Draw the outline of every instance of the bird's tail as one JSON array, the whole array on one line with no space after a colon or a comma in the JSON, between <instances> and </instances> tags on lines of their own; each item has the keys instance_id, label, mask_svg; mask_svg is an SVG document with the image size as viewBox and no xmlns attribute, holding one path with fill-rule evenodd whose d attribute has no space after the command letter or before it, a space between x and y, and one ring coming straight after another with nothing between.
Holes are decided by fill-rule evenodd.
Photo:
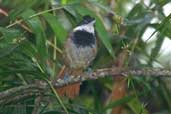
<instances>
[{"instance_id":1,"label":"bird's tail","mask_svg":"<svg viewBox=\"0 0 171 114\"><path fill-rule=\"evenodd\" d=\"M80 83L77 83L73 84L62 87L56 89L58 94L61 96L67 96L69 98L74 98L79 95L80 87Z\"/></svg>"},{"instance_id":2,"label":"bird's tail","mask_svg":"<svg viewBox=\"0 0 171 114\"><path fill-rule=\"evenodd\" d=\"M79 95L80 87L80 82L77 83L71 84L70 84L56 89L57 92L59 96L65 96L70 98L74 98ZM63 78L64 78L64 73L65 75L66 71L69 76L71 75L78 76L76 75L81 75L82 71L83 70L77 70L79 69L75 70L76 69L73 70L66 68L61 75L61 76L58 77Z\"/></svg>"}]
</instances>

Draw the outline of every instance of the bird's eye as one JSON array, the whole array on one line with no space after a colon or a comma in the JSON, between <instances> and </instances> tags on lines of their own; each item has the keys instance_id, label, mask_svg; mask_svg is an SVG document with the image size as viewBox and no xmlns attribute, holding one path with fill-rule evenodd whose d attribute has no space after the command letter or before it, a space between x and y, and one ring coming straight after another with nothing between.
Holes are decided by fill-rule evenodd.
<instances>
[{"instance_id":1,"label":"bird's eye","mask_svg":"<svg viewBox=\"0 0 171 114\"><path fill-rule=\"evenodd\" d=\"M88 24L88 20L84 20L84 23Z\"/></svg>"}]
</instances>

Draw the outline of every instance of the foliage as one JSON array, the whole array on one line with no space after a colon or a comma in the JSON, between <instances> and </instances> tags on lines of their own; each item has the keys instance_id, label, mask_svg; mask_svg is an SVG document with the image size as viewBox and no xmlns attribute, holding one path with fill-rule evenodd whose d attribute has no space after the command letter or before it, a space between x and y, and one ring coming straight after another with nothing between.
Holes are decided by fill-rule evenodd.
<instances>
[{"instance_id":1,"label":"foliage","mask_svg":"<svg viewBox=\"0 0 171 114\"><path fill-rule=\"evenodd\" d=\"M164 41L169 38L171 41L171 13L167 17L163 12L163 6L169 3L169 0L149 0L149 4L147 4L142 0L136 3L132 0L60 0L53 1L44 0L0 0L0 8L7 12L9 16L6 16L0 13L0 91L3 91L13 87L30 84L38 80L55 80L60 70L63 65L62 56L63 45L69 32L79 23L83 16L88 14L96 18L96 30L98 37L98 54L95 60L91 66L93 70L99 68L104 68L108 66L112 66L120 52L125 48L129 50L130 55L127 59L127 67L135 68L150 67L158 67L169 68L169 65L165 63L169 61L170 54L162 54L161 49ZM118 101L110 102L107 106L104 102L112 89L113 79L99 79L96 81L87 81L82 84L80 96L74 100L70 100L66 98L62 99L64 105L71 114L102 114L106 113L114 107L124 104L126 105L126 111L129 113L141 114L154 113L171 113L171 93L168 82L166 83L165 79L140 77L134 78L130 76L127 78L128 86L128 92L126 96ZM34 98L28 98L0 109L0 113L7 113L30 114L34 108ZM39 114L44 114L63 113L63 106L55 99L54 91L48 94L53 98L43 100L38 110ZM148 28L153 28L155 31L145 38L150 40L144 40L142 37ZM130 11L126 8L129 4L132 6ZM152 41L151 37L156 37Z\"/></svg>"}]
</instances>

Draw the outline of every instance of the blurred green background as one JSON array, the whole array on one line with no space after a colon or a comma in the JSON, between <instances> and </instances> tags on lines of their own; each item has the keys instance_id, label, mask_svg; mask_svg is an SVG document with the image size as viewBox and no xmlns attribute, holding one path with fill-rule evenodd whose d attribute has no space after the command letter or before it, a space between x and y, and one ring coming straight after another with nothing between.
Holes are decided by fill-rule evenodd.
<instances>
[{"instance_id":1,"label":"blurred green background","mask_svg":"<svg viewBox=\"0 0 171 114\"><path fill-rule=\"evenodd\" d=\"M96 58L91 67L94 70L100 68L110 67L114 65L114 61L118 59L118 55L125 49L129 50L129 55L126 59L125 68L154 68L158 67L167 69L171 68L171 4L170 0L0 0L0 91L2 92L11 88L30 84L38 80L43 80L45 79L52 80L56 78L60 70L63 65L62 56L63 45L69 33L81 20L84 15L90 15L96 18L96 23L95 25L98 38L98 53ZM118 101L113 101L108 100L114 83L113 78L100 79L93 81L86 81L82 83L80 96L75 99L71 100L67 98L62 98L64 105L68 110L70 114L110 114L113 107L121 106L121 103L124 107L122 114L171 114L171 79L167 78L153 77L143 77L129 76L126 78L127 82L127 95ZM14 103L9 104L0 108L0 114L31 114L34 108L34 103L35 97L31 97ZM62 107L55 98L54 92L48 92L48 96L42 100L38 109L38 114L65 114Z\"/></svg>"}]
</instances>

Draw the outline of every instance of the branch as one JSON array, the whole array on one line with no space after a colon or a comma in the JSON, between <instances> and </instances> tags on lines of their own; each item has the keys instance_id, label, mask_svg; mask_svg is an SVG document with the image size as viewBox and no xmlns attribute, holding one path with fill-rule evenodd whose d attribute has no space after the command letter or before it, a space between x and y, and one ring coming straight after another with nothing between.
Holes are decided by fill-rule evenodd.
<instances>
[{"instance_id":1,"label":"branch","mask_svg":"<svg viewBox=\"0 0 171 114\"><path fill-rule=\"evenodd\" d=\"M98 69L95 71L91 73L86 73L88 72L83 73L82 76L69 76L67 80L68 81L61 79L56 80L56 81L53 85L56 87L60 87L65 86L65 85L74 83L78 82L82 82L86 80L94 80L99 78L119 76L126 76L130 75L135 76L142 76L159 77L171 77L171 69L164 69L156 68L150 69L152 68L139 69L127 70L123 71L121 70L120 72L120 68L106 68L102 69Z\"/></svg>"},{"instance_id":2,"label":"branch","mask_svg":"<svg viewBox=\"0 0 171 114\"><path fill-rule=\"evenodd\" d=\"M78 82L80 82L88 80L94 80L99 78L119 76L126 76L130 75L135 76L142 76L159 77L171 77L171 69L163 69L155 68L151 69L151 68L142 69L138 69L122 71L119 72L118 68L105 68L103 69L98 69L95 71L91 73L86 73L88 72L83 73L82 76L69 76L67 80L61 79L55 80L57 81L52 84L56 87L61 87L70 84ZM50 90L47 83L46 82L42 82L38 84L34 84L26 85L9 89L5 91L0 92L0 105L3 105L19 101L19 100L34 96L40 96L45 95L45 91L46 93L49 89Z\"/></svg>"},{"instance_id":3,"label":"branch","mask_svg":"<svg viewBox=\"0 0 171 114\"><path fill-rule=\"evenodd\" d=\"M42 100L42 96L37 96L39 97L35 98L35 103L34 108L32 114L38 114L39 108Z\"/></svg>"},{"instance_id":4,"label":"branch","mask_svg":"<svg viewBox=\"0 0 171 114\"><path fill-rule=\"evenodd\" d=\"M15 87L2 92L0 92L0 106L3 105L4 105L16 102L17 101L27 98L35 96L38 96L43 95L46 89L46 85L45 87L42 83L42 85L34 84L29 84L31 85L26 85L18 87Z\"/></svg>"}]
</instances>

